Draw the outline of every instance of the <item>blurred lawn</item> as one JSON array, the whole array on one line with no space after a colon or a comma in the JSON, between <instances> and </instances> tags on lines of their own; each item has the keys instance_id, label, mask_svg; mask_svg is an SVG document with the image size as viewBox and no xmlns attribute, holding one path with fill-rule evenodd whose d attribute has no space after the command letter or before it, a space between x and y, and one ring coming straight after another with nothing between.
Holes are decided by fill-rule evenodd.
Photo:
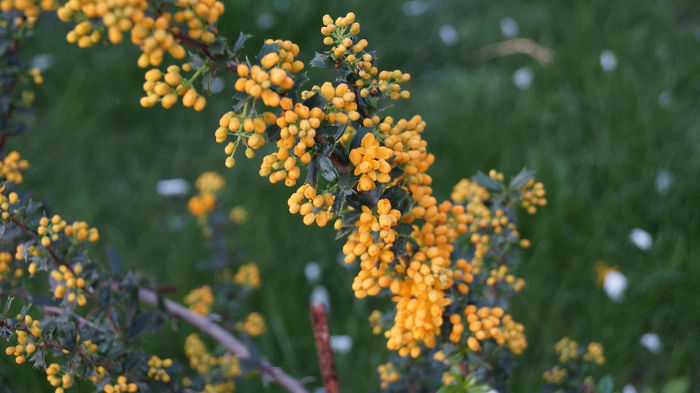
<instances>
[{"instance_id":1,"label":"blurred lawn","mask_svg":"<svg viewBox=\"0 0 700 393\"><path fill-rule=\"evenodd\" d=\"M700 4L693 1L488 2L432 1L424 14L409 17L402 12L403 1L364 2L263 0L231 3L219 28L232 38L241 30L255 34L249 53L267 36L288 38L300 43L307 60L321 47L320 16L354 10L383 68L412 72L412 101L395 109L405 116L420 112L429 123L425 135L438 159L431 172L438 195L444 198L459 179L493 167L511 175L524 166L535 169L548 190L549 206L523 221L522 233L534 241L519 272L529 283L512 308L514 316L525 324L530 347L520 358L512 386L514 392L535 392L543 369L554 361L551 347L562 336L605 344L607 361L604 371L612 374L620 387L626 383L657 385L673 376L689 376L700 390L700 197ZM83 219L101 229L103 242L92 254L104 260L105 244L115 246L126 265L180 287L183 293L211 277L192 268L206 254L200 234L186 210L186 200L160 197L154 191L159 179L178 177L194 180L204 170L219 170L227 179L226 203L244 205L252 215L242 237L250 259L261 264L264 286L251 303L266 315L270 331L259 340L261 351L295 376L319 375L307 309L310 287L303 275L304 264L315 260L323 266L322 283L331 291L331 331L355 338L352 350L336 359L344 392L366 392L377 388L374 369L385 353L383 339L371 336L365 319L378 300L354 300L350 286L353 273L335 261L341 244L333 240L332 231L304 227L299 218L288 215L285 202L290 192L257 176L258 160L239 159L234 170L225 169L223 147L215 144L213 134L219 115L228 109L224 93L199 114L186 110L141 109L138 104L144 72L135 66L137 51L130 47L79 49L64 42L66 27L45 19L28 55L51 52L55 60L37 94L38 119L32 131L10 143L33 163L25 183L63 215ZM520 34L554 50L554 63L545 68L523 54L478 63L474 52L503 39L498 24L507 15L518 21ZM596 285L594 263L600 259L620 267L631 283L623 303L613 304ZM50 392L44 380L2 358L0 381L19 392ZM177 338L146 343L158 355L180 356L184 330ZM631 228L645 228L655 239L649 252L640 251L627 239ZM638 344L645 332L659 333L664 347L661 355L652 355ZM518 90L511 79L515 70L530 66L534 79L530 89ZM660 171L669 171L675 179L666 195L657 193L654 184ZM437 34L443 24L454 25L460 41L447 47ZM601 70L600 55L605 48L617 54L618 67L609 73ZM255 21L263 12L273 17L274 27L263 33ZM241 384L241 391L258 391L258 383ZM662 91L672 99L660 105Z\"/></svg>"}]
</instances>

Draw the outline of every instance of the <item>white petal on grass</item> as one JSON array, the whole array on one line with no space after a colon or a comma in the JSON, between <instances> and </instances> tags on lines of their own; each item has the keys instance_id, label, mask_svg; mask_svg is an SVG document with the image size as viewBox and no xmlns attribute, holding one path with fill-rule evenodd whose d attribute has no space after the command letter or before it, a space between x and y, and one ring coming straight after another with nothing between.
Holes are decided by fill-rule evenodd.
<instances>
[{"instance_id":1,"label":"white petal on grass","mask_svg":"<svg viewBox=\"0 0 700 393\"><path fill-rule=\"evenodd\" d=\"M326 389L322 387L318 387L314 389L313 393L327 393Z\"/></svg>"},{"instance_id":2,"label":"white petal on grass","mask_svg":"<svg viewBox=\"0 0 700 393\"><path fill-rule=\"evenodd\" d=\"M224 79L220 77L217 77L212 80L211 91L211 92L215 94L220 92L224 89L225 85L225 83Z\"/></svg>"},{"instance_id":3,"label":"white petal on grass","mask_svg":"<svg viewBox=\"0 0 700 393\"><path fill-rule=\"evenodd\" d=\"M646 231L642 229L638 228L634 228L630 233L629 238L631 242L637 246L640 250L646 251L650 249L653 243L651 235Z\"/></svg>"},{"instance_id":4,"label":"white petal on grass","mask_svg":"<svg viewBox=\"0 0 700 393\"><path fill-rule=\"evenodd\" d=\"M610 72L616 69L618 61L615 53L608 49L606 49L601 52L600 57L600 64L602 69L607 72Z\"/></svg>"},{"instance_id":5,"label":"white petal on grass","mask_svg":"<svg viewBox=\"0 0 700 393\"><path fill-rule=\"evenodd\" d=\"M448 46L452 46L456 44L459 40L458 32L452 25L448 24L443 24L439 30L439 34L440 38L444 44Z\"/></svg>"},{"instance_id":6,"label":"white petal on grass","mask_svg":"<svg viewBox=\"0 0 700 393\"><path fill-rule=\"evenodd\" d=\"M673 98L670 90L664 90L664 91L660 93L658 100L660 105L664 107L666 107L670 106L673 100Z\"/></svg>"},{"instance_id":7,"label":"white petal on grass","mask_svg":"<svg viewBox=\"0 0 700 393\"><path fill-rule=\"evenodd\" d=\"M514 72L512 79L515 86L522 90L528 89L532 85L534 77L532 69L529 67L521 67Z\"/></svg>"},{"instance_id":8,"label":"white petal on grass","mask_svg":"<svg viewBox=\"0 0 700 393\"><path fill-rule=\"evenodd\" d=\"M274 3L274 8L277 10L281 11L285 11L289 9L290 5L290 1L288 0L275 0Z\"/></svg>"},{"instance_id":9,"label":"white petal on grass","mask_svg":"<svg viewBox=\"0 0 700 393\"><path fill-rule=\"evenodd\" d=\"M274 16L270 13L264 13L260 15L259 15L256 21L256 25L259 29L263 30L267 30L271 28L274 24L275 20Z\"/></svg>"},{"instance_id":10,"label":"white petal on grass","mask_svg":"<svg viewBox=\"0 0 700 393\"><path fill-rule=\"evenodd\" d=\"M53 62L53 55L49 54L39 54L32 59L32 67L35 67L42 71L49 69Z\"/></svg>"},{"instance_id":11,"label":"white petal on grass","mask_svg":"<svg viewBox=\"0 0 700 393\"><path fill-rule=\"evenodd\" d=\"M318 263L314 262L310 262L305 266L304 271L305 276L310 283L315 283L319 278L321 273L321 269Z\"/></svg>"},{"instance_id":12,"label":"white petal on grass","mask_svg":"<svg viewBox=\"0 0 700 393\"><path fill-rule=\"evenodd\" d=\"M330 345L332 350L339 353L345 353L349 352L353 345L353 341L351 337L347 335L338 335L330 337Z\"/></svg>"},{"instance_id":13,"label":"white petal on grass","mask_svg":"<svg viewBox=\"0 0 700 393\"><path fill-rule=\"evenodd\" d=\"M673 175L669 171L666 170L659 172L655 180L655 188L659 194L663 194L667 193L674 181Z\"/></svg>"},{"instance_id":14,"label":"white petal on grass","mask_svg":"<svg viewBox=\"0 0 700 393\"><path fill-rule=\"evenodd\" d=\"M318 285L313 288L310 298L310 303L321 303L325 305L327 312L330 312L329 292L323 285Z\"/></svg>"},{"instance_id":15,"label":"white petal on grass","mask_svg":"<svg viewBox=\"0 0 700 393\"><path fill-rule=\"evenodd\" d=\"M183 196L187 194L189 190L189 184L186 180L179 178L173 179L166 179L159 181L156 185L156 190L159 195L166 196Z\"/></svg>"},{"instance_id":16,"label":"white petal on grass","mask_svg":"<svg viewBox=\"0 0 700 393\"><path fill-rule=\"evenodd\" d=\"M408 16L415 16L420 15L424 13L428 10L429 6L423 1L419 0L412 0L404 3L402 7L403 12Z\"/></svg>"},{"instance_id":17,"label":"white petal on grass","mask_svg":"<svg viewBox=\"0 0 700 393\"><path fill-rule=\"evenodd\" d=\"M517 36L519 32L519 27L517 22L513 18L509 17L506 17L501 20L499 25L502 35L506 38L513 38Z\"/></svg>"},{"instance_id":18,"label":"white petal on grass","mask_svg":"<svg viewBox=\"0 0 700 393\"><path fill-rule=\"evenodd\" d=\"M661 343L660 339L658 335L653 333L647 333L642 336L640 341L641 345L651 352L655 354L659 353L661 349Z\"/></svg>"},{"instance_id":19,"label":"white petal on grass","mask_svg":"<svg viewBox=\"0 0 700 393\"><path fill-rule=\"evenodd\" d=\"M628 384L624 386L622 390L622 393L637 393L637 389L632 385L630 384Z\"/></svg>"},{"instance_id":20,"label":"white petal on grass","mask_svg":"<svg viewBox=\"0 0 700 393\"><path fill-rule=\"evenodd\" d=\"M621 272L614 270L610 270L606 275L604 279L603 288L606 293L610 299L614 302L618 303L622 301L624 297L628 284L628 280Z\"/></svg>"}]
</instances>

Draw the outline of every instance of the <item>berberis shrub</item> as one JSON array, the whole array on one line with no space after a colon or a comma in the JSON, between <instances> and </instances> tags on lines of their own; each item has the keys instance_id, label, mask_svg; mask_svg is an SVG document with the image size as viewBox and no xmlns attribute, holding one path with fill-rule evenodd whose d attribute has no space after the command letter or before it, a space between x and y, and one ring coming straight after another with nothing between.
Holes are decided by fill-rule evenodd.
<instances>
[{"instance_id":1,"label":"berberis shrub","mask_svg":"<svg viewBox=\"0 0 700 393\"><path fill-rule=\"evenodd\" d=\"M213 253L212 280L185 296L186 308L164 297L162 287L111 264L111 269L89 257L89 244L100 240L98 230L83 222L66 220L34 200L22 186L22 173L30 165L16 152L4 153L7 139L24 130L33 100L31 85L43 82L40 70L23 65L18 56L22 43L34 34L36 20L47 12L70 25L66 40L83 48L129 41L141 50L137 65L146 69L140 105L204 109L214 76L228 73L236 79L228 112L222 114L213 133L217 143L225 144L225 167L234 167L238 153L250 159L262 154L259 175L291 188L288 212L299 215L305 225L331 226L343 243L344 262L359 265L351 290L357 298L389 296L392 307L372 313L367 329L384 336L391 355L378 369L380 389L387 392L482 392L507 389L508 376L518 355L527 348L525 327L508 313L509 299L526 285L513 274L520 248L530 247L515 225L519 207L532 214L546 204L544 187L525 169L507 181L496 169L456 182L450 200L440 201L433 195L432 180L428 172L435 159L422 136L427 127L420 114L398 119L386 113L393 100L409 99L410 75L399 70L380 70L378 57L360 35L360 25L352 12L337 19L325 14L321 31L326 48L310 60L302 60L299 46L284 39L268 39L253 59L246 56L247 33L231 41L217 33L216 22L225 10L223 2L212 0L149 1L145 0L1 0L0 39L2 105L0 155L2 227L0 246L0 287L4 303L0 327L7 344L6 355L45 371L48 383L61 393L73 386L76 380L89 380L101 392L172 391L232 392L242 376L257 373L293 392L305 392L308 388L257 354L251 340L266 329L263 315L245 310L242 300L261 285L257 265L233 263L226 240L247 217L242 207L224 207L217 199L225 180L215 172L205 173L195 182L200 193L189 200L188 209L196 216ZM604 363L602 346L593 342L584 350L566 338L556 345L562 363L544 373L547 391L611 391L608 381L598 384L590 376L590 366ZM161 324L169 316L178 317L214 339L207 343L197 334L189 335L184 344L185 363L143 352L141 336L148 332L168 330ZM333 78L311 82L304 72L307 65L331 70ZM154 309L141 308L142 303L154 305Z\"/></svg>"}]
</instances>

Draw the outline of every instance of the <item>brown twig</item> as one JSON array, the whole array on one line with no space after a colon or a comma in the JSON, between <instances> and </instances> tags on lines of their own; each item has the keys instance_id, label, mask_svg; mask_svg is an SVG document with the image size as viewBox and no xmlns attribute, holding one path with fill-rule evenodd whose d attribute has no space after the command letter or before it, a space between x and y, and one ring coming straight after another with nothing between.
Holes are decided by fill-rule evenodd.
<instances>
[{"instance_id":1,"label":"brown twig","mask_svg":"<svg viewBox=\"0 0 700 393\"><path fill-rule=\"evenodd\" d=\"M529 56L537 61L543 66L549 65L553 60L553 56L551 50L530 39L521 38L503 41L486 47L477 52L477 59L482 60L487 60L494 58L507 56L515 54L524 54Z\"/></svg>"},{"instance_id":2,"label":"brown twig","mask_svg":"<svg viewBox=\"0 0 700 393\"><path fill-rule=\"evenodd\" d=\"M337 376L334 364L333 355L330 346L330 337L326 309L323 303L316 302L310 304L310 310L314 335L318 357L323 383L327 393L339 393L339 389Z\"/></svg>"}]
</instances>

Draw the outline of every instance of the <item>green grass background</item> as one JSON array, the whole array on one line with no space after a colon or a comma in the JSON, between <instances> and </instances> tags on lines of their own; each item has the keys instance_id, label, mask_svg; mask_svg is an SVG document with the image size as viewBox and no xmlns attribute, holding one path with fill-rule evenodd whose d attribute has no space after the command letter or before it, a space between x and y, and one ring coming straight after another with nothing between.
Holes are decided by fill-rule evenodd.
<instances>
[{"instance_id":1,"label":"green grass background","mask_svg":"<svg viewBox=\"0 0 700 393\"><path fill-rule=\"evenodd\" d=\"M380 68L410 71L412 99L394 109L405 116L421 113L429 124L424 135L438 159L431 170L437 194L445 199L458 179L495 167L510 175L527 165L547 187L549 205L534 216L523 218L522 233L534 242L519 271L529 284L511 308L515 318L525 323L530 348L519 359L512 385L512 392L535 392L545 367L555 361L551 346L564 334L583 342L603 342L608 360L601 373L612 373L619 387L627 383L657 386L675 376L688 376L700 390L700 107L700 4L693 1L481 2L448 0L426 2L430 7L423 15L407 16L402 11L403 1L230 1L219 30L233 38L242 30L256 35L248 47L251 55L265 37L287 38L299 43L307 61L321 47L320 16L355 11L366 37L379 56ZM137 49L127 46L82 50L63 41L68 27L48 18L40 22L38 35L24 51L28 59L39 53L51 53L55 60L37 91L37 119L32 131L10 141L32 164L25 183L64 216L84 219L101 230L102 240L91 254L104 261L105 244L116 248L127 266L179 287L183 293L212 278L193 266L207 255L199 231L186 211L186 200L157 196L154 186L159 179L181 177L192 180L202 171L217 170L227 178L225 204L243 204L252 216L241 238L250 259L260 263L264 285L250 303L265 314L270 329L258 342L262 352L294 376L319 376L307 307L312 286L304 278L303 265L315 260L323 266L322 281L331 293L330 327L333 334L350 334L355 340L351 352L335 357L344 392L365 392L377 389L375 368L385 355L383 339L371 336L366 320L378 300L355 300L350 289L353 272L335 261L342 244L333 240L333 231L305 227L297 216L288 215L285 202L291 192L256 175L260 157L248 162L241 156L234 170L225 169L223 147L214 143L213 132L228 103L225 92L214 98L203 112L138 107L144 72L136 67ZM507 15L519 22L520 34L554 50L554 64L544 68L523 54L479 63L474 52L503 39L498 24ZM630 281L626 298L619 304L612 303L597 286L593 264L600 259L619 266ZM18 392L49 392L44 377L1 357L0 381ZM187 328L165 339L154 337L145 345L158 355L181 357L181 344ZM649 252L640 251L627 239L631 228L645 228L655 239ZM511 82L514 70L529 65L535 76L531 88L521 91ZM653 355L638 344L645 332L659 333L664 347L661 354ZM446 47L437 32L447 22L458 30L459 44ZM655 177L666 169L675 179L667 194L660 195L654 188ZM611 49L619 60L613 72L603 72L598 59L602 50ZM261 32L255 19L265 12L274 16L274 28ZM659 104L659 95L667 90L673 99L668 107ZM260 391L259 382L241 383L241 391Z\"/></svg>"}]
</instances>

